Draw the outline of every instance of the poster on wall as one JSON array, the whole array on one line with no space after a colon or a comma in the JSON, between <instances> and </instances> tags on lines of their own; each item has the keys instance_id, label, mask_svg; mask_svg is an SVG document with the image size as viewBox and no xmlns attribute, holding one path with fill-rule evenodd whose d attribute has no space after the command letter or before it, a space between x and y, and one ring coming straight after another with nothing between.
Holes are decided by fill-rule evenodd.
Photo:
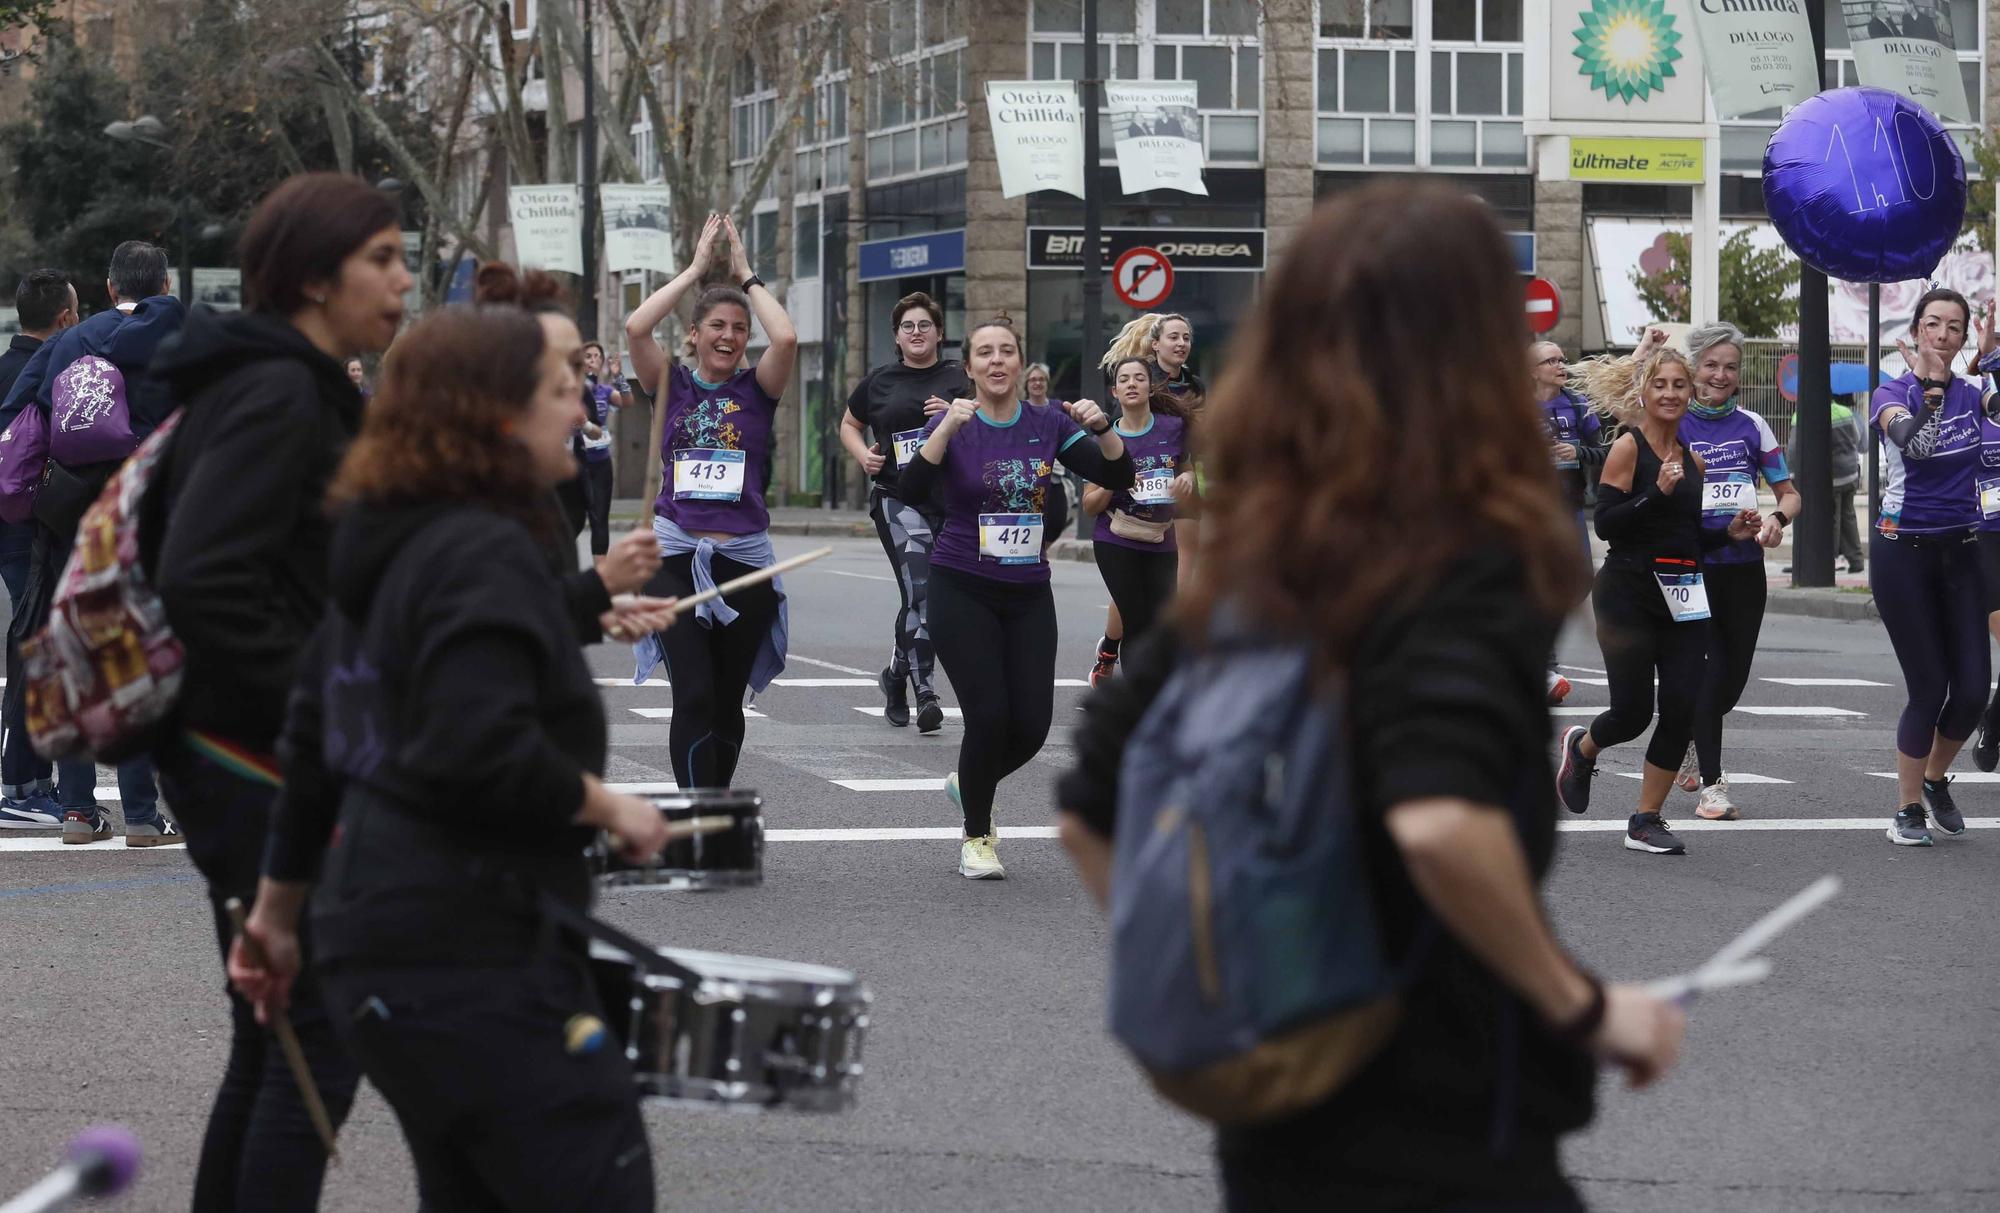
<instances>
[{"instance_id":1,"label":"poster on wall","mask_svg":"<svg viewBox=\"0 0 2000 1213\"><path fill-rule=\"evenodd\" d=\"M579 187L573 184L510 186L508 193L509 218L513 226L517 260L520 265L581 275L583 271L580 229Z\"/></svg>"},{"instance_id":2,"label":"poster on wall","mask_svg":"<svg viewBox=\"0 0 2000 1213\"><path fill-rule=\"evenodd\" d=\"M1694 0L1549 0L1548 81L1551 119L1556 122L1611 122L1700 123L1705 120L1704 55L1694 27Z\"/></svg>"},{"instance_id":3,"label":"poster on wall","mask_svg":"<svg viewBox=\"0 0 2000 1213\"><path fill-rule=\"evenodd\" d=\"M242 304L241 270L234 268L194 267L192 272L193 300L196 304L204 304L217 311L240 311Z\"/></svg>"},{"instance_id":4,"label":"poster on wall","mask_svg":"<svg viewBox=\"0 0 2000 1213\"><path fill-rule=\"evenodd\" d=\"M1842 8L1860 84L1895 91L1928 108L1942 121L1964 123L1972 121L1955 44L1951 6L1944 0L1843 0Z\"/></svg>"},{"instance_id":5,"label":"poster on wall","mask_svg":"<svg viewBox=\"0 0 2000 1213\"><path fill-rule=\"evenodd\" d=\"M1695 6L1692 15L1706 61L1706 76L1719 119L1729 120L1766 110L1794 106L1821 91L1809 22L1803 6L1704 4Z\"/></svg>"},{"instance_id":6,"label":"poster on wall","mask_svg":"<svg viewBox=\"0 0 2000 1213\"><path fill-rule=\"evenodd\" d=\"M1085 193L1082 147L1082 112L1074 82L1021 81L1013 82L987 82L986 99L1004 197L1011 198L1040 190L1056 190L1082 199Z\"/></svg>"},{"instance_id":7,"label":"poster on wall","mask_svg":"<svg viewBox=\"0 0 2000 1213\"><path fill-rule=\"evenodd\" d=\"M664 185L616 184L601 186L601 201L604 227L604 252L607 269L612 272L650 270L670 275L676 272L669 230L670 217L668 188Z\"/></svg>"},{"instance_id":8,"label":"poster on wall","mask_svg":"<svg viewBox=\"0 0 2000 1213\"><path fill-rule=\"evenodd\" d=\"M1202 180L1204 157L1201 123L1197 106L1197 84L1191 82L1105 83L1105 101L1123 193L1129 195L1156 189L1170 189L1205 196L1208 192Z\"/></svg>"}]
</instances>

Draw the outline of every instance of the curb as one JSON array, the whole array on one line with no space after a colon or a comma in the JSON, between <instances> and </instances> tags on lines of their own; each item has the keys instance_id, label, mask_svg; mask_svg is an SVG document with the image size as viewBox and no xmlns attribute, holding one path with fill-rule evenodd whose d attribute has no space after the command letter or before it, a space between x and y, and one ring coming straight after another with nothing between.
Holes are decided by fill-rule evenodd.
<instances>
[{"instance_id":1,"label":"curb","mask_svg":"<svg viewBox=\"0 0 2000 1213\"><path fill-rule=\"evenodd\" d=\"M1880 617L1872 595L1824 588L1773 588L1768 592L1766 613L1851 622L1877 621Z\"/></svg>"}]
</instances>

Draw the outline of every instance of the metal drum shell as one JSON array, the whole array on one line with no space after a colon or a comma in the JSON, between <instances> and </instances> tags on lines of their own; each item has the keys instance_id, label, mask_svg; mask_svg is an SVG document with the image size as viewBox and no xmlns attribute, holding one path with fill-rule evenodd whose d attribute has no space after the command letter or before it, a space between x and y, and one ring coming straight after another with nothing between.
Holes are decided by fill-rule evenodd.
<instances>
[{"instance_id":1,"label":"metal drum shell","mask_svg":"<svg viewBox=\"0 0 2000 1213\"><path fill-rule=\"evenodd\" d=\"M724 833L687 838L668 843L655 863L637 864L622 859L609 838L601 833L587 853L600 887L630 890L693 891L761 886L763 879L764 831L761 796L753 789L687 789L645 796L671 821L703 816L728 816L736 819L737 827Z\"/></svg>"}]
</instances>

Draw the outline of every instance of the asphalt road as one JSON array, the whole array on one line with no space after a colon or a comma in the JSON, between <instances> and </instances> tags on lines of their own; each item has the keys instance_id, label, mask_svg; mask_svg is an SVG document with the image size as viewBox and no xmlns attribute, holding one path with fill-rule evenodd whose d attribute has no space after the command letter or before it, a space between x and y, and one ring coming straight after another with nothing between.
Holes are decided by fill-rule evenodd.
<instances>
[{"instance_id":1,"label":"asphalt road","mask_svg":"<svg viewBox=\"0 0 2000 1213\"><path fill-rule=\"evenodd\" d=\"M1691 854L1678 860L1627 853L1617 835L1642 752L1638 742L1607 755L1592 814L1570 823L1547 895L1561 935L1586 962L1609 976L1640 979L1689 969L1756 916L1824 872L1839 873L1847 891L1771 948L1778 972L1762 985L1715 995L1695 1008L1683 1066L1655 1090L1629 1094L1607 1081L1598 1123L1568 1146L1566 1163L1597 1210L1956 1211L2000 1208L1999 1002L1991 914L2000 861L2000 787L1960 784L1960 804L1980 827L1927 851L1892 848L1881 835L1893 805L1891 733L1901 702L1895 665L1879 626L1772 617L1745 706L1806 714L1732 716L1728 762L1747 821L1685 833ZM857 791L835 782L938 780L953 767L958 724L929 739L854 709L880 706L872 688L836 684L873 675L887 647L894 587L872 542L835 540L836 556L791 577L793 658L787 677L836 685L777 685L759 699L738 784L762 791L773 840L762 889L709 894L609 893L607 916L657 942L837 965L860 974L876 995L860 1106L834 1117L649 1111L663 1208L774 1210L1197 1210L1217 1204L1206 1131L1155 1101L1102 1029L1105 930L1049 838L1002 838L1006 882L964 882L950 840L866 841L828 831L958 824L941 790ZM112 1119L135 1127L149 1151L144 1178L122 1209L184 1209L207 1105L226 1050L226 1018L205 905L184 856L112 846L24 851L25 831L0 839L0 1195L28 1185L82 1125ZM411 1171L391 1113L370 1091L349 1120L324 1207L381 1211L413 1206ZM635 711L671 706L666 686L608 687L615 783L669 781L664 721ZM1090 564L1055 567L1062 636L1059 680L1085 677L1106 598ZM1080 688L1057 687L1057 732L1038 763L1003 786L997 820L1005 827L1044 827ZM1572 678L1602 677L1588 632L1573 626L1562 651ZM630 677L624 650L599 649L592 660L606 678ZM1606 689L1580 681L1569 708L1603 706ZM1862 685L1792 685L1767 679L1840 679ZM1688 820L1693 798L1676 796L1668 816ZM782 556L823 542L781 538Z\"/></svg>"}]
</instances>

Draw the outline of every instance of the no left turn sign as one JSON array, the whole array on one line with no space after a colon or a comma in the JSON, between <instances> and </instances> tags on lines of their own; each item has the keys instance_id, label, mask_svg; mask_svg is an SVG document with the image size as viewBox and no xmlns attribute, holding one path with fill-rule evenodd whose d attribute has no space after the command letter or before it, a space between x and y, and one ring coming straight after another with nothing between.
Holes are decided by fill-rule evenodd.
<instances>
[{"instance_id":1,"label":"no left turn sign","mask_svg":"<svg viewBox=\"0 0 2000 1213\"><path fill-rule=\"evenodd\" d=\"M1134 308L1145 310L1160 304L1172 293L1175 273L1167 257L1157 249L1142 246L1133 248L1120 255L1112 268L1112 284L1114 292L1121 301Z\"/></svg>"}]
</instances>

